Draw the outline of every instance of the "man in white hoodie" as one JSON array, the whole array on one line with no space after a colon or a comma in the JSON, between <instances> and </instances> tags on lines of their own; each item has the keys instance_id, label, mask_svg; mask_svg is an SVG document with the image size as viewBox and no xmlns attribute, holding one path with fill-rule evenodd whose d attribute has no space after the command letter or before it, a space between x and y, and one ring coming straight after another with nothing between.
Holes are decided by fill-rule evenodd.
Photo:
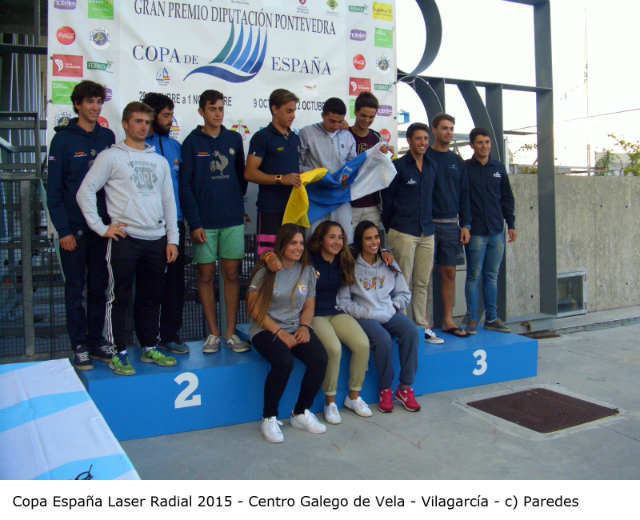
<instances>
[{"instance_id":1,"label":"man in white hoodie","mask_svg":"<svg viewBox=\"0 0 640 520\"><path fill-rule=\"evenodd\" d=\"M132 292L134 277L136 282L134 313L137 338L143 348L141 361L166 366L176 365L176 359L157 350L159 327L159 315L166 264L175 261L178 255L178 238L177 215L169 164L145 140L154 116L154 110L144 103L132 102L124 108L122 122L126 139L99 154L77 192L76 199L90 228L100 235L109 238L106 255L109 278L107 306L105 324L107 339L115 345L118 352L111 360L110 367L117 375L133 375L136 371L128 361L126 339L125 318ZM110 225L104 225L97 212L96 193L103 188L105 192Z\"/></svg>"}]
</instances>

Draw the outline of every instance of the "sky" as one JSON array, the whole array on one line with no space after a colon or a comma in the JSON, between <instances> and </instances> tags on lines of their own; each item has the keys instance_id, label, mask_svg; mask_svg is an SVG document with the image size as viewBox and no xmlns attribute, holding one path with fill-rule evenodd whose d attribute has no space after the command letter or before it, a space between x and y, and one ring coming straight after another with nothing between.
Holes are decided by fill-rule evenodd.
<instances>
[{"instance_id":1,"label":"sky","mask_svg":"<svg viewBox=\"0 0 640 520\"><path fill-rule=\"evenodd\" d=\"M640 2L624 0L551 0L552 56L554 91L554 128L556 165L587 166L587 145L590 145L592 166L595 152L607 147L619 152L608 134L612 133L629 141L640 141L640 75L635 54L638 45L632 36L638 31L637 22L640 17ZM533 14L531 7L502 0L436 0L442 20L443 36L439 53L432 65L425 71L426 75L530 85L535 85ZM412 70L421 56L426 32L415 0L396 0L398 41L397 46L399 68L406 71ZM504 93L504 130L519 129L535 132L535 95L527 93ZM447 111L456 116L456 132L467 133L473 125L464 103L455 86L448 86L445 94ZM398 91L398 108L410 111L411 121L424 121L426 116L419 100L408 86L400 84ZM508 146L518 163L530 163L535 160L536 152L521 149L525 143L535 143L535 135L522 137L508 136ZM588 89L584 79L588 64ZM468 148L462 154L468 156L472 153Z\"/></svg>"}]
</instances>

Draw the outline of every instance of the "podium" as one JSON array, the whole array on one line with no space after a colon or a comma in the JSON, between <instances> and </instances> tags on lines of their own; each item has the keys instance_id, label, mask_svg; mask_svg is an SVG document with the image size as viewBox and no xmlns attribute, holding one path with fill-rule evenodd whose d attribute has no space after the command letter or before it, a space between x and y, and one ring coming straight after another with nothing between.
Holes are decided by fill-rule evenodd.
<instances>
[{"instance_id":1,"label":"podium","mask_svg":"<svg viewBox=\"0 0 640 520\"><path fill-rule=\"evenodd\" d=\"M204 355L201 351L202 342L189 342L190 354L174 355L178 362L173 368L140 362L140 348L128 348L129 360L136 370L134 377L114 375L105 363L96 362L94 370L79 373L90 395L118 439L125 440L255 421L262 417L264 383L269 365L257 352L235 353L223 346L218 353ZM487 331L480 328L477 334L468 338L458 338L444 333L445 344L435 345L425 343L421 328L418 352L418 370L413 387L417 395L537 376L537 341L518 335ZM280 404L279 415L286 418L296 402L304 367L297 359ZM376 403L378 399L377 374L372 355L361 394L367 403ZM350 351L343 347L336 401L341 407L348 390L347 385ZM318 413L323 407L324 397L320 391L311 410ZM399 369L398 354L395 348L394 363L396 377L393 388L397 385ZM238 326L238 334L247 338L248 324Z\"/></svg>"}]
</instances>

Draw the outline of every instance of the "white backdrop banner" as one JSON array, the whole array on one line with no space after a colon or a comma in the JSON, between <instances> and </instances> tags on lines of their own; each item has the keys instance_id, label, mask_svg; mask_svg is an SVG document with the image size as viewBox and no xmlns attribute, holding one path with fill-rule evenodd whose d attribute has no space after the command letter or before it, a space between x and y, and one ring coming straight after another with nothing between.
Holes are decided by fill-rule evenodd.
<instances>
[{"instance_id":1,"label":"white backdrop banner","mask_svg":"<svg viewBox=\"0 0 640 520\"><path fill-rule=\"evenodd\" d=\"M396 94L395 15L394 0L217 0L49 0L48 141L53 136L53 127L74 116L70 96L73 86L85 78L104 84L108 94L100 123L113 129L118 139L124 137L120 122L122 110L128 102L139 99L147 92L159 92L170 96L175 104L175 119L171 135L181 142L202 120L197 113L199 94L206 89L217 89L226 96L225 126L243 134L246 151L251 135L270 121L268 97L275 88L288 88L300 98L294 129L319 121L324 99L334 96L342 98L348 106L348 120L353 123L353 105L358 92L370 90L379 98L380 108L373 127L394 143L396 139Z\"/></svg>"}]
</instances>

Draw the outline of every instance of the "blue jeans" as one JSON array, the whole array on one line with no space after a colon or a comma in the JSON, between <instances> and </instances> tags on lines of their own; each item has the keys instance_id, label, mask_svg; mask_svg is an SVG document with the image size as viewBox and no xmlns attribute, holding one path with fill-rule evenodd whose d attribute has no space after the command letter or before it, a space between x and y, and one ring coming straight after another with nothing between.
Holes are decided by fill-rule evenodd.
<instances>
[{"instance_id":1,"label":"blue jeans","mask_svg":"<svg viewBox=\"0 0 640 520\"><path fill-rule=\"evenodd\" d=\"M467 274L465 288L465 292L467 307L467 314L470 320L478 321L478 285L482 275L483 293L486 321L493 321L497 319L497 280L499 268L504 254L505 244L504 232L491 235L472 235L469 243L466 248L467 258Z\"/></svg>"},{"instance_id":2,"label":"blue jeans","mask_svg":"<svg viewBox=\"0 0 640 520\"><path fill-rule=\"evenodd\" d=\"M386 324L370 319L361 319L357 320L368 337L371 347L374 351L374 358L377 370L380 390L390 388L394 377L392 360L393 338L397 338L398 342L400 364L401 368L399 378L400 384L412 386L417 369L418 328L408 317L400 312L396 313Z\"/></svg>"}]
</instances>

